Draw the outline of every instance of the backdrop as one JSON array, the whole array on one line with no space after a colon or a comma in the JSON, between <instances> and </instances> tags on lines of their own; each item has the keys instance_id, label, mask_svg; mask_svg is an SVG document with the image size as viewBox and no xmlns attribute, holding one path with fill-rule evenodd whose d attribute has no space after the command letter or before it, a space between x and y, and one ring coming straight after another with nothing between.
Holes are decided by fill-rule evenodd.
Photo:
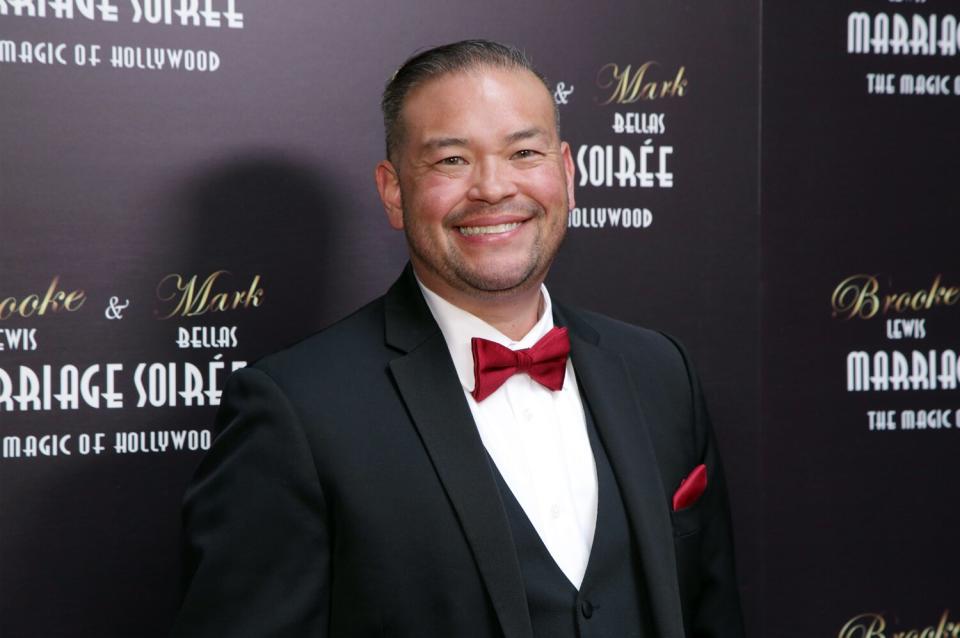
<instances>
[{"instance_id":1,"label":"backdrop","mask_svg":"<svg viewBox=\"0 0 960 638\"><path fill-rule=\"evenodd\" d=\"M219 0L0 0L0 438L0 635L11 638L61 636L163 636L179 599L179 505L184 488L211 438L210 425L228 372L321 328L385 290L405 263L404 239L387 225L371 177L384 148L378 96L393 70L417 49L472 36L519 44L548 76L575 159L577 195L566 242L548 281L552 294L565 301L672 333L685 342L699 365L729 475L743 597L752 636L875 636L960 624L956 540L960 267L957 260L956 115L960 100L956 6L943 0L912 3L851 0L820 7L750 0L722 3L651 0L589 4L578 2L397 3Z\"/></svg>"}]
</instances>

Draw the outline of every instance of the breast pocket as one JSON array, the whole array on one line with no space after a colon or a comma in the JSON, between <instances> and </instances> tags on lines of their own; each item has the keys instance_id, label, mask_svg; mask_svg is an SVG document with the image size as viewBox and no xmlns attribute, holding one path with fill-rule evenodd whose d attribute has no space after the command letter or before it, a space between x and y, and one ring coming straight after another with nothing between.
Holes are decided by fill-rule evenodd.
<instances>
[{"instance_id":1,"label":"breast pocket","mask_svg":"<svg viewBox=\"0 0 960 638\"><path fill-rule=\"evenodd\" d=\"M676 511L670 511L674 535L678 539L698 532L701 527L702 509L702 499L689 507Z\"/></svg>"},{"instance_id":2,"label":"breast pocket","mask_svg":"<svg viewBox=\"0 0 960 638\"><path fill-rule=\"evenodd\" d=\"M690 612L689 603L698 599L701 586L702 562L702 534L704 511L703 505L699 502L690 507L677 511L671 511L677 567L677 572L682 604L685 616Z\"/></svg>"}]
</instances>

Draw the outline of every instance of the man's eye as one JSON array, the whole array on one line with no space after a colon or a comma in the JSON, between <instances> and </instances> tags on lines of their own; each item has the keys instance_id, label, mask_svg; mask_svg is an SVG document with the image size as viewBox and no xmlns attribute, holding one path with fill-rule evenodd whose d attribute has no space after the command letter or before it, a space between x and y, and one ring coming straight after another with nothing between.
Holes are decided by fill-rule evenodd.
<instances>
[{"instance_id":1,"label":"man's eye","mask_svg":"<svg viewBox=\"0 0 960 638\"><path fill-rule=\"evenodd\" d=\"M530 159L540 154L536 151L531 149L524 149L514 153L513 157L517 159Z\"/></svg>"},{"instance_id":2,"label":"man's eye","mask_svg":"<svg viewBox=\"0 0 960 638\"><path fill-rule=\"evenodd\" d=\"M439 164L444 165L453 166L467 164L463 157L457 156L453 156L451 157L447 157L440 160Z\"/></svg>"}]
</instances>

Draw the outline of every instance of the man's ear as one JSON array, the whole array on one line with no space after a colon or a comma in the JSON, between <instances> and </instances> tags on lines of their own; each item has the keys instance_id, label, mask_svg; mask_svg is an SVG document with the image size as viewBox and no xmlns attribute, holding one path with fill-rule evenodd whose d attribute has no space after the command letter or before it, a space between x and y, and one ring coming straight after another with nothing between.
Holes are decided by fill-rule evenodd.
<instances>
[{"instance_id":1,"label":"man's ear","mask_svg":"<svg viewBox=\"0 0 960 638\"><path fill-rule=\"evenodd\" d=\"M561 156L564 168L568 200L568 207L572 210L575 206L574 188L575 180L575 165L572 156L571 150L567 142L561 142Z\"/></svg>"},{"instance_id":2,"label":"man's ear","mask_svg":"<svg viewBox=\"0 0 960 638\"><path fill-rule=\"evenodd\" d=\"M390 224L394 229L403 229L403 218L402 199L398 173L392 163L388 160L382 160L377 165L375 171L375 179L380 197Z\"/></svg>"}]
</instances>

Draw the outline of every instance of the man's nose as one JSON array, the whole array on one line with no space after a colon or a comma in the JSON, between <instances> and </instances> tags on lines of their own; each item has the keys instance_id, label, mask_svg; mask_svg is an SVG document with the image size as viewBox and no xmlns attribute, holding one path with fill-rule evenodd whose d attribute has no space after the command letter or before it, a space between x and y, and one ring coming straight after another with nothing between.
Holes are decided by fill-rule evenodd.
<instances>
[{"instance_id":1,"label":"man's nose","mask_svg":"<svg viewBox=\"0 0 960 638\"><path fill-rule=\"evenodd\" d=\"M495 203L515 194L518 190L512 174L511 167L497 158L487 158L475 165L472 177L472 183L467 193L468 199Z\"/></svg>"}]
</instances>

